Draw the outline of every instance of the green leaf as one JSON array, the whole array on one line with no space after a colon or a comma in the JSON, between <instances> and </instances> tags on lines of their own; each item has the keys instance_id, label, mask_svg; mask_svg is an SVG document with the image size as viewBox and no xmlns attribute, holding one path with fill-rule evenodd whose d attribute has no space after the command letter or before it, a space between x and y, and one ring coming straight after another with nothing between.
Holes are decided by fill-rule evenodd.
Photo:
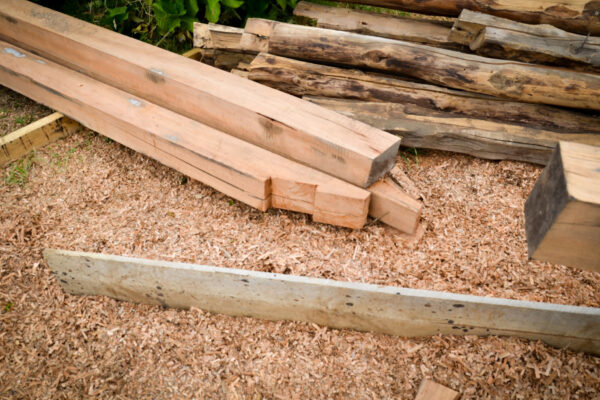
<instances>
[{"instance_id":1,"label":"green leaf","mask_svg":"<svg viewBox=\"0 0 600 400\"><path fill-rule=\"evenodd\" d=\"M290 7L290 8L294 9L296 7L297 1L298 0L287 0L288 4Z\"/></svg>"},{"instance_id":2,"label":"green leaf","mask_svg":"<svg viewBox=\"0 0 600 400\"><path fill-rule=\"evenodd\" d=\"M209 22L213 23L217 23L219 19L221 10L220 5L220 1L218 0L206 0L206 4L205 17Z\"/></svg>"},{"instance_id":3,"label":"green leaf","mask_svg":"<svg viewBox=\"0 0 600 400\"><path fill-rule=\"evenodd\" d=\"M237 8L238 8L244 4L244 1L242 0L221 0L222 4L230 8L236 9Z\"/></svg>"},{"instance_id":4,"label":"green leaf","mask_svg":"<svg viewBox=\"0 0 600 400\"><path fill-rule=\"evenodd\" d=\"M111 8L107 9L106 17L113 18L119 15L127 14L127 7L125 6L121 7L118 7L110 9Z\"/></svg>"},{"instance_id":5,"label":"green leaf","mask_svg":"<svg viewBox=\"0 0 600 400\"><path fill-rule=\"evenodd\" d=\"M186 10L186 14L184 15L191 17L195 17L198 13L200 8L199 7L197 0L185 0L185 1L184 5Z\"/></svg>"},{"instance_id":6,"label":"green leaf","mask_svg":"<svg viewBox=\"0 0 600 400\"><path fill-rule=\"evenodd\" d=\"M282 10L285 11L286 7L286 0L276 0L278 5L279 5Z\"/></svg>"},{"instance_id":7,"label":"green leaf","mask_svg":"<svg viewBox=\"0 0 600 400\"><path fill-rule=\"evenodd\" d=\"M181 23L181 27L188 31L193 32L193 26L194 22L198 22L198 18L185 16L180 18Z\"/></svg>"}]
</instances>

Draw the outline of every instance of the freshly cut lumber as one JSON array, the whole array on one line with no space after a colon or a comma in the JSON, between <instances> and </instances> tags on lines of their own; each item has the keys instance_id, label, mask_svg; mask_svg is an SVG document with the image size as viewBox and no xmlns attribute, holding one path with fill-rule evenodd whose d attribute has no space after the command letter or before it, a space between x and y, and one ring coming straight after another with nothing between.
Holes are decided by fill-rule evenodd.
<instances>
[{"instance_id":1,"label":"freshly cut lumber","mask_svg":"<svg viewBox=\"0 0 600 400\"><path fill-rule=\"evenodd\" d=\"M435 382L431 380L424 379L421 383L415 400L458 400L460 393Z\"/></svg>"},{"instance_id":2,"label":"freshly cut lumber","mask_svg":"<svg viewBox=\"0 0 600 400\"><path fill-rule=\"evenodd\" d=\"M31 151L53 142L64 136L66 136L82 129L80 124L59 113L55 112L13 132L0 138L0 166L5 165L23 156Z\"/></svg>"},{"instance_id":3,"label":"freshly cut lumber","mask_svg":"<svg viewBox=\"0 0 600 400\"><path fill-rule=\"evenodd\" d=\"M276 23L269 37L268 53L287 57L369 68L412 76L438 85L533 103L539 103L586 109L600 110L600 75L572 71L564 69L500 60L407 42L326 29L280 23Z\"/></svg>"},{"instance_id":4,"label":"freshly cut lumber","mask_svg":"<svg viewBox=\"0 0 600 400\"><path fill-rule=\"evenodd\" d=\"M339 7L333 7L302 1L293 9L297 20L305 21L310 25L322 28L346 31L375 36L384 37L446 48L457 48L456 43L448 39L450 29L446 24L437 21L411 18Z\"/></svg>"},{"instance_id":5,"label":"freshly cut lumber","mask_svg":"<svg viewBox=\"0 0 600 400\"><path fill-rule=\"evenodd\" d=\"M212 24L194 23L193 42L194 47L198 48L217 49L225 49L241 51L240 42L241 37L244 31L242 28L239 28L216 24Z\"/></svg>"},{"instance_id":6,"label":"freshly cut lumber","mask_svg":"<svg viewBox=\"0 0 600 400\"><path fill-rule=\"evenodd\" d=\"M403 146L407 146L450 151L468 154L482 158L498 160L508 159L546 165L555 146L561 140L590 144L600 146L600 133L582 134L559 133L550 131L538 130L516 125L498 123L491 121L460 117L448 113L436 112L411 104L365 102L354 100L308 97L306 99L394 134L401 136Z\"/></svg>"},{"instance_id":7,"label":"freshly cut lumber","mask_svg":"<svg viewBox=\"0 0 600 400\"><path fill-rule=\"evenodd\" d=\"M600 132L600 118L582 113L550 106L510 101L505 99L403 80L397 77L317 64L264 53L260 53L250 64L248 78L277 89L299 96L308 96L331 97L385 102L410 103L435 110L449 112L459 115L505 123L517 124L533 128L572 133L581 133Z\"/></svg>"},{"instance_id":8,"label":"freshly cut lumber","mask_svg":"<svg viewBox=\"0 0 600 400\"><path fill-rule=\"evenodd\" d=\"M551 160L538 179L525 204L525 221L529 256L534 259L600 272L600 147L583 145L574 143L560 142L552 156Z\"/></svg>"},{"instance_id":9,"label":"freshly cut lumber","mask_svg":"<svg viewBox=\"0 0 600 400\"><path fill-rule=\"evenodd\" d=\"M449 0L342 0L346 2L368 4L381 7L385 7L428 14L456 17L464 10L476 11L530 24L549 24L571 32L600 36L600 3L596 0Z\"/></svg>"},{"instance_id":10,"label":"freshly cut lumber","mask_svg":"<svg viewBox=\"0 0 600 400\"><path fill-rule=\"evenodd\" d=\"M553 64L583 71L598 72L600 65L600 38L570 33L554 27L545 25L529 25L485 14L464 10L454 24L449 39L461 44L469 45L471 49L479 54L497 58L510 59L527 62L547 64Z\"/></svg>"},{"instance_id":11,"label":"freshly cut lumber","mask_svg":"<svg viewBox=\"0 0 600 400\"><path fill-rule=\"evenodd\" d=\"M354 228L361 228L366 221L370 195L367 191L328 175L285 158L142 99L4 42L0 42L0 83L37 101L70 116L90 128L245 203L261 210L267 210L270 206L312 214L314 221Z\"/></svg>"},{"instance_id":12,"label":"freshly cut lumber","mask_svg":"<svg viewBox=\"0 0 600 400\"><path fill-rule=\"evenodd\" d=\"M398 139L386 133L297 98L142 42L23 0L3 0L0 12L0 36L20 46L87 75L229 134L347 181L361 187L366 187L383 176L393 165L399 144Z\"/></svg>"},{"instance_id":13,"label":"freshly cut lumber","mask_svg":"<svg viewBox=\"0 0 600 400\"><path fill-rule=\"evenodd\" d=\"M335 328L345 328L411 337L444 334L467 335L508 335L543 341L553 346L600 354L600 309L476 296L302 277L298 276L143 259L100 254L46 249L43 256L66 293L81 295L101 295L127 301L181 308L196 307L205 311L236 316L247 316L271 320L289 320L310 322Z\"/></svg>"},{"instance_id":14,"label":"freshly cut lumber","mask_svg":"<svg viewBox=\"0 0 600 400\"><path fill-rule=\"evenodd\" d=\"M367 189L371 194L371 199L369 209L369 215L377 220L385 223L404 232L411 233L415 232L422 212L423 204L406 193L402 188L390 175L374 183Z\"/></svg>"}]
</instances>

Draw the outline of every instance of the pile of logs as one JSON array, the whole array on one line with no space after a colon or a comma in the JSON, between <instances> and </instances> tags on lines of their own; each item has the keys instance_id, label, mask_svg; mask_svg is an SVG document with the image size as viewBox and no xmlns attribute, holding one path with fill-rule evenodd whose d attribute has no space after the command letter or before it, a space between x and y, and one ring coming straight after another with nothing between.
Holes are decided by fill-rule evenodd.
<instances>
[{"instance_id":1,"label":"pile of logs","mask_svg":"<svg viewBox=\"0 0 600 400\"><path fill-rule=\"evenodd\" d=\"M302 98L402 137L402 146L454 151L488 159L509 159L546 165L558 141L600 145L600 7L571 10L571 17L556 18L556 11L523 10L522 4L457 8L461 2L374 1L365 2L381 6L459 16L458 18L433 19L413 14L408 17L300 2L294 12L297 22L307 25L285 23L249 18L244 29L196 23L194 39L201 60L233 73ZM503 18L502 16L528 22L547 22L555 25L532 25ZM490 14L462 8L480 9Z\"/></svg>"},{"instance_id":2,"label":"pile of logs","mask_svg":"<svg viewBox=\"0 0 600 400\"><path fill-rule=\"evenodd\" d=\"M369 215L407 233L414 233L419 220L422 203L402 189L400 171L393 172L400 141L398 137L309 102L122 35L22 0L4 0L0 9L0 83L64 114L90 128L251 206L263 211L273 207L311 214L314 221L352 228L362 228Z\"/></svg>"}]
</instances>

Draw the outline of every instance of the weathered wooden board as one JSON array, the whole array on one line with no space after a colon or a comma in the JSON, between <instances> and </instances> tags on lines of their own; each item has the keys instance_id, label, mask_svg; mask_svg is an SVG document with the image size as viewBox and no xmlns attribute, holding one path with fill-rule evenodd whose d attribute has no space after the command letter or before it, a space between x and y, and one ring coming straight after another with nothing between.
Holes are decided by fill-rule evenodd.
<instances>
[{"instance_id":1,"label":"weathered wooden board","mask_svg":"<svg viewBox=\"0 0 600 400\"><path fill-rule=\"evenodd\" d=\"M444 386L428 379L424 379L420 386L415 400L457 400L460 394L458 392Z\"/></svg>"},{"instance_id":2,"label":"weathered wooden board","mask_svg":"<svg viewBox=\"0 0 600 400\"><path fill-rule=\"evenodd\" d=\"M383 176L393 165L399 142L391 135L289 95L224 72L173 53L23 0L3 0L0 10L0 35L14 43L55 61L166 108L284 156L308 165L362 187L366 187Z\"/></svg>"},{"instance_id":3,"label":"weathered wooden board","mask_svg":"<svg viewBox=\"0 0 600 400\"><path fill-rule=\"evenodd\" d=\"M407 146L450 151L468 154L482 158L499 160L508 159L546 165L549 160L555 145L562 140L596 145L600 145L600 133L572 134L533 129L516 125L499 123L491 121L460 117L449 113L436 112L411 104L364 102L355 100L309 97L304 98L318 104L402 137L402 145Z\"/></svg>"},{"instance_id":4,"label":"weathered wooden board","mask_svg":"<svg viewBox=\"0 0 600 400\"><path fill-rule=\"evenodd\" d=\"M13 132L7 135L0 137L0 167L19 158L33 150L55 141L62 137L78 131L83 128L81 125L67 117L55 112Z\"/></svg>"},{"instance_id":5,"label":"weathered wooden board","mask_svg":"<svg viewBox=\"0 0 600 400\"><path fill-rule=\"evenodd\" d=\"M297 21L305 22L309 25L330 29L339 30L412 42L427 44L431 46L447 48L459 48L456 43L448 39L450 31L448 24L440 21L418 19L402 16L372 12L340 7L331 7L305 1L300 1L294 10Z\"/></svg>"},{"instance_id":6,"label":"weathered wooden board","mask_svg":"<svg viewBox=\"0 0 600 400\"><path fill-rule=\"evenodd\" d=\"M7 43L0 41L0 83L79 121L86 126L158 161L260 210L267 210L270 206L312 214L315 221L355 228L361 228L366 221L370 196L369 192L333 177L280 156L193 120L95 80Z\"/></svg>"},{"instance_id":7,"label":"weathered wooden board","mask_svg":"<svg viewBox=\"0 0 600 400\"><path fill-rule=\"evenodd\" d=\"M533 128L570 133L600 133L600 117L595 117L588 114L550 106L510 101L505 99L414 82L410 82L393 76L366 72L355 69L347 69L312 63L264 53L260 53L250 64L248 78L280 90L299 96L313 96L355 99L369 101L392 102L406 104L410 103L435 110L448 112L463 116L521 125Z\"/></svg>"},{"instance_id":8,"label":"weathered wooden board","mask_svg":"<svg viewBox=\"0 0 600 400\"><path fill-rule=\"evenodd\" d=\"M471 49L479 54L491 57L567 67L572 69L598 73L600 66L600 38L570 33L551 26L543 25L529 25L485 14L464 10L456 21L448 38L458 43L469 45Z\"/></svg>"},{"instance_id":9,"label":"weathered wooden board","mask_svg":"<svg viewBox=\"0 0 600 400\"><path fill-rule=\"evenodd\" d=\"M271 320L290 320L311 322L336 328L348 328L404 336L424 336L442 334L471 335L508 335L543 341L554 346L600 354L600 309L454 294L449 293L319 279L288 275L160 261L148 260L108 255L46 249L43 255L65 291L72 294L109 296L121 300L182 308L196 307L206 311L237 316L248 316Z\"/></svg>"},{"instance_id":10,"label":"weathered wooden board","mask_svg":"<svg viewBox=\"0 0 600 400\"><path fill-rule=\"evenodd\" d=\"M426 14L442 15L454 17L459 15L464 10L472 10L530 24L549 24L571 32L576 32L582 34L600 35L600 3L596 0L342 0L354 3L359 3L410 11Z\"/></svg>"},{"instance_id":11,"label":"weathered wooden board","mask_svg":"<svg viewBox=\"0 0 600 400\"><path fill-rule=\"evenodd\" d=\"M407 75L447 87L513 99L526 102L548 104L576 108L600 110L600 75L592 74L517 62L510 62L407 42L340 31L281 23L276 23L269 38L268 52L288 57L360 67Z\"/></svg>"},{"instance_id":12,"label":"weathered wooden board","mask_svg":"<svg viewBox=\"0 0 600 400\"><path fill-rule=\"evenodd\" d=\"M551 160L536 183L525 204L525 216L527 240L530 258L600 272L600 147L583 145L574 143L560 142L552 156Z\"/></svg>"}]
</instances>

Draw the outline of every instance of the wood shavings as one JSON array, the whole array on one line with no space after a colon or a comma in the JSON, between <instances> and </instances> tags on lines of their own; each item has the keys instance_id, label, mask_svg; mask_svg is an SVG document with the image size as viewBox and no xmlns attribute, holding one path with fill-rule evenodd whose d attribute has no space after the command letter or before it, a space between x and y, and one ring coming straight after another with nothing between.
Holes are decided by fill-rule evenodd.
<instances>
[{"instance_id":1,"label":"wood shavings","mask_svg":"<svg viewBox=\"0 0 600 400\"><path fill-rule=\"evenodd\" d=\"M301 398L413 398L424 377L460 391L462 399L496 399L500 398L593 399L600 393L600 358L546 346L541 343L513 338L440 336L411 339L319 327L313 324L265 321L216 315L195 309L185 311L124 303L101 297L65 296L42 259L41 250L47 247L99 252L388 285L576 305L600 306L600 274L527 260L522 206L542 168L517 162L492 162L444 152L419 152L418 164L399 161L398 167L410 178L426 201L423 218L427 229L416 242L379 223L357 231L313 223L307 215L276 210L260 213L192 180L183 186L180 174L100 136L86 132L72 136L38 151L26 186L0 184L0 394L4 398Z\"/></svg>"}]
</instances>

